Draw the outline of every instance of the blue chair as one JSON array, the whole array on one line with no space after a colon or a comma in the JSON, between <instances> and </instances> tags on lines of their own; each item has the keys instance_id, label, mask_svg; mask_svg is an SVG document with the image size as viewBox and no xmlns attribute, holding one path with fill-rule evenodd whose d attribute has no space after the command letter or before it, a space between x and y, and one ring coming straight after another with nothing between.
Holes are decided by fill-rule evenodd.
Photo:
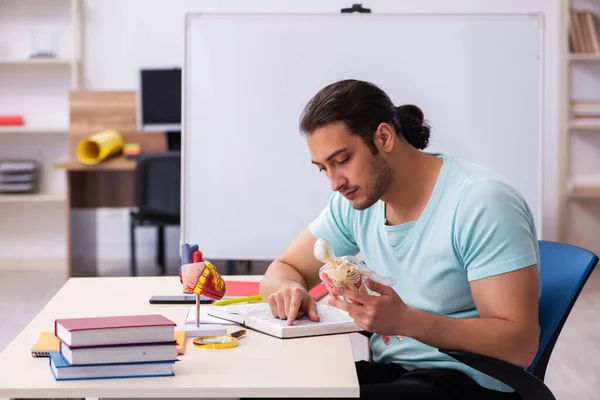
<instances>
[{"instance_id":1,"label":"blue chair","mask_svg":"<svg viewBox=\"0 0 600 400\"><path fill-rule=\"evenodd\" d=\"M541 330L538 352L531 365L526 369L521 368L503 361L476 354L452 350L438 350L502 382L511 387L522 396L524 400L555 400L554 395L544 383L546 368L557 339L570 312L586 282L598 262L598 257L590 251L574 246L560 243L545 241L540 241L540 270L542 291L539 306L539 322Z\"/></svg>"}]
</instances>

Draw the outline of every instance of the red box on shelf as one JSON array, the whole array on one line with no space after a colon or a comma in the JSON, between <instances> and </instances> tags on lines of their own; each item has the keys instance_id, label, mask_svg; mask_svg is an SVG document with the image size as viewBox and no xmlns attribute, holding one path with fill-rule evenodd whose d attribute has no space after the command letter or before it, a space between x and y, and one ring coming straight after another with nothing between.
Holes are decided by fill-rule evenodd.
<instances>
[{"instance_id":1,"label":"red box on shelf","mask_svg":"<svg viewBox=\"0 0 600 400\"><path fill-rule=\"evenodd\" d=\"M16 115L0 115L0 126L21 126L24 124L24 120L22 116Z\"/></svg>"}]
</instances>

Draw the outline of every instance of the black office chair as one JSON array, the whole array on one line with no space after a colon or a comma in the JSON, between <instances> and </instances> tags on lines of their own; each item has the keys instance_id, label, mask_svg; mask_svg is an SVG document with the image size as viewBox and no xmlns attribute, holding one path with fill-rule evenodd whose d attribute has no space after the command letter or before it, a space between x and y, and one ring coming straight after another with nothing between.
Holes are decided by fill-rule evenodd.
<instances>
[{"instance_id":1,"label":"black office chair","mask_svg":"<svg viewBox=\"0 0 600 400\"><path fill-rule=\"evenodd\" d=\"M166 275L165 246L165 226L173 225L180 226L180 197L181 175L180 152L173 151L142 154L137 157L137 164L135 174L135 186L134 190L135 208L130 213L131 257L130 261L131 275L137 276L137 268L135 231L137 226L157 226L157 252L156 259L162 275Z\"/></svg>"}]
</instances>

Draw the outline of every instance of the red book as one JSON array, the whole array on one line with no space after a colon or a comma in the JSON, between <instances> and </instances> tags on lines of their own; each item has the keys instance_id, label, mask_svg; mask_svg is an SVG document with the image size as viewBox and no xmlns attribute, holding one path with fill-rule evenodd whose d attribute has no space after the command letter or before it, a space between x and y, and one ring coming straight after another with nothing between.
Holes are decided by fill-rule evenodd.
<instances>
[{"instance_id":1,"label":"red book","mask_svg":"<svg viewBox=\"0 0 600 400\"><path fill-rule=\"evenodd\" d=\"M226 289L225 296L240 297L259 295L260 282L244 281L226 280ZM320 295L326 293L327 289L324 283L320 283L309 292L313 298L318 299Z\"/></svg>"},{"instance_id":2,"label":"red book","mask_svg":"<svg viewBox=\"0 0 600 400\"><path fill-rule=\"evenodd\" d=\"M154 314L152 315L110 316L106 317L68 318L55 320L55 335L66 345L71 347L116 345L167 342L173 341L175 323L162 315Z\"/></svg>"}]
</instances>

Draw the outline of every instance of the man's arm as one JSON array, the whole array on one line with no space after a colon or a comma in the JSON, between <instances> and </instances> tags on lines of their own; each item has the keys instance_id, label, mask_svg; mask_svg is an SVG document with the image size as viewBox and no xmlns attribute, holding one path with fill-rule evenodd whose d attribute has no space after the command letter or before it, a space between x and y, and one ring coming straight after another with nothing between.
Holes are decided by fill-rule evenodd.
<instances>
[{"instance_id":1,"label":"man's arm","mask_svg":"<svg viewBox=\"0 0 600 400\"><path fill-rule=\"evenodd\" d=\"M335 289L331 292L355 300L359 304L352 304L330 298L329 303L348 312L363 329L383 335L397 335L410 337L433 347L444 349L460 350L479 354L502 360L525 368L531 363L537 351L539 334L538 325L538 275L536 265L470 282L473 297L480 316L479 318L457 319L432 314L406 305L392 288L367 280L369 288L379 293L381 296L371 296L366 293L348 290Z\"/></svg>"},{"instance_id":2,"label":"man's arm","mask_svg":"<svg viewBox=\"0 0 600 400\"><path fill-rule=\"evenodd\" d=\"M526 202L516 190L505 183L494 179L474 180L463 190L455 213L453 237L455 250L465 269L472 297L481 318L458 321L424 315L417 320L415 335L438 348L469 351L503 360L524 367L530 364L537 350L539 334L538 325L538 275L537 238L533 216ZM427 329L437 329L430 334Z\"/></svg>"},{"instance_id":3,"label":"man's arm","mask_svg":"<svg viewBox=\"0 0 600 400\"><path fill-rule=\"evenodd\" d=\"M471 292L481 318L467 319L455 319L429 314L420 310L411 308L411 326L406 327L408 336L437 348L467 351L499 359L524 368L529 367L537 352L539 339L538 316L538 276L537 269L535 265L519 270L470 282Z\"/></svg>"},{"instance_id":4,"label":"man's arm","mask_svg":"<svg viewBox=\"0 0 600 400\"><path fill-rule=\"evenodd\" d=\"M290 325L297 317L307 313L314 321L319 320L314 301L307 292L318 284L320 280L318 273L322 263L314 257L313 248L316 239L307 228L298 236L279 258L269 266L260 285L260 293L263 300L269 302L273 315L282 319L287 319Z\"/></svg>"},{"instance_id":5,"label":"man's arm","mask_svg":"<svg viewBox=\"0 0 600 400\"><path fill-rule=\"evenodd\" d=\"M318 274L319 269L323 264L313 256L313 247L316 239L308 229L305 229L275 261L269 266L261 283L260 288L260 293L263 298L268 298L269 295L277 291L282 287L286 285L300 287L309 290L320 282Z\"/></svg>"},{"instance_id":6,"label":"man's arm","mask_svg":"<svg viewBox=\"0 0 600 400\"><path fill-rule=\"evenodd\" d=\"M351 222L352 205L340 194L336 192L331 196L328 204L319 215L292 243L279 258L270 265L260 286L260 293L264 302L268 299L273 315L282 319L287 318L289 324L293 323L294 319L302 314L307 313L315 321L319 320L316 310L316 304L307 291L320 283L319 268L324 264L315 258L313 248L318 236L329 241L337 255L357 254L359 250L354 240L352 232L348 227Z\"/></svg>"}]
</instances>

